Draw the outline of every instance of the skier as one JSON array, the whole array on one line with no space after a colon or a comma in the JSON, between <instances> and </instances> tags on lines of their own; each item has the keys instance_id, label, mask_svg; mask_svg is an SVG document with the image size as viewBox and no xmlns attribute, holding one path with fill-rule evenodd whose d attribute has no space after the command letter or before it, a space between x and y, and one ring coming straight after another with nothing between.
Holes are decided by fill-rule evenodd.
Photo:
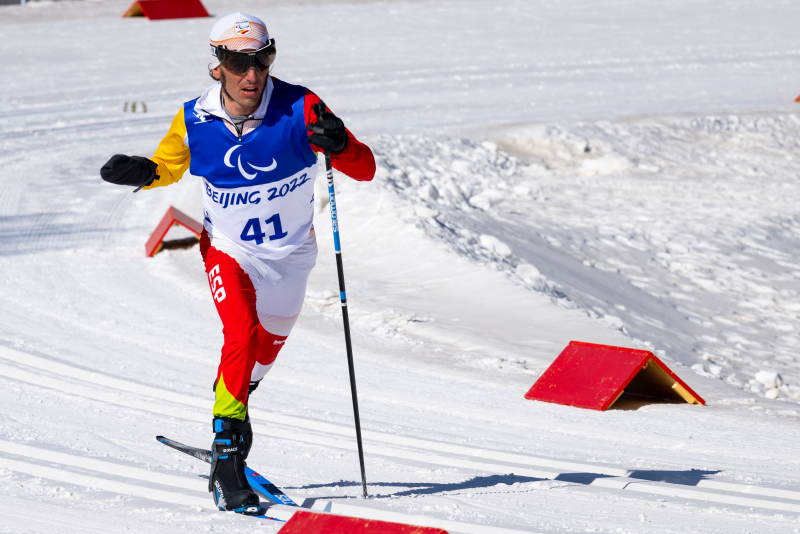
<instances>
[{"instance_id":1,"label":"skier","mask_svg":"<svg viewBox=\"0 0 800 534\"><path fill-rule=\"evenodd\" d=\"M102 178L111 183L150 189L178 182L187 170L203 179L204 223L200 246L212 295L223 326L224 342L214 388L213 427L215 434L209 488L219 509L249 514L260 513L259 500L244 475L245 460L252 445L252 431L247 406L249 396L272 366L297 319L303 303L308 276L316 261L317 250L313 221L313 196L318 151L330 151L333 167L357 180L368 181L374 177L375 163L371 150L356 139L311 90L268 76L277 51L263 20L239 11L215 22L210 37L212 59L208 74L217 81L198 98L184 103L152 158L115 154L101 169Z\"/></svg>"}]
</instances>

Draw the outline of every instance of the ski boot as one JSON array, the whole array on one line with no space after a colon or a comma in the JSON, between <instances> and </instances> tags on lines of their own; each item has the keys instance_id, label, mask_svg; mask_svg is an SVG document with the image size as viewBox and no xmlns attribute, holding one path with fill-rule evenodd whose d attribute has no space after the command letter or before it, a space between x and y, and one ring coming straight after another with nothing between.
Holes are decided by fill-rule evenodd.
<instances>
[{"instance_id":1,"label":"ski boot","mask_svg":"<svg viewBox=\"0 0 800 534\"><path fill-rule=\"evenodd\" d=\"M263 513L258 495L253 491L248 482L245 473L245 459L252 443L252 431L249 421L244 422L236 419L217 417L214 421L214 430L216 434L212 447L213 458L209 478L209 490L213 495L215 504L223 511L232 511L248 515L259 515Z\"/></svg>"}]
</instances>

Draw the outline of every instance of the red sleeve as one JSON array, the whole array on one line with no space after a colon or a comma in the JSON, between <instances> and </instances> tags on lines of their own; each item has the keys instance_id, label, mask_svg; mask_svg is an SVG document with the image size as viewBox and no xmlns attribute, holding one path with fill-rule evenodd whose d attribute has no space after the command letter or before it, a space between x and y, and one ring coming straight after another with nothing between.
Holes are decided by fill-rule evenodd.
<instances>
[{"instance_id":1,"label":"red sleeve","mask_svg":"<svg viewBox=\"0 0 800 534\"><path fill-rule=\"evenodd\" d=\"M360 181L369 181L373 179L376 169L375 159L369 147L357 140L351 132L347 130L349 138L345 150L338 154L331 154L331 161L334 168L354 179ZM304 99L304 110L307 124L316 122L317 117L311 106L320 102L320 98L308 89ZM311 143L311 148L316 152L323 152L320 148ZM328 112L332 113L329 107Z\"/></svg>"}]
</instances>

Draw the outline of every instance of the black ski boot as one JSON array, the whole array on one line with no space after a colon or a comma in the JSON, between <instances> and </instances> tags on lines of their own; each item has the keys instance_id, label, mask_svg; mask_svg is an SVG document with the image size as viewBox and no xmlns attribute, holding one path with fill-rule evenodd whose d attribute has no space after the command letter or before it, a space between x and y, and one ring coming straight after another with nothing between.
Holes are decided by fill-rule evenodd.
<instances>
[{"instance_id":1,"label":"black ski boot","mask_svg":"<svg viewBox=\"0 0 800 534\"><path fill-rule=\"evenodd\" d=\"M215 503L220 510L231 511L248 515L258 515L262 513L259 498L249 485L244 471L246 454L249 450L252 442L252 431L249 421L243 422L239 420L230 418L215 418L213 423L216 434L212 447L213 458L209 480L209 490L213 495Z\"/></svg>"}]
</instances>

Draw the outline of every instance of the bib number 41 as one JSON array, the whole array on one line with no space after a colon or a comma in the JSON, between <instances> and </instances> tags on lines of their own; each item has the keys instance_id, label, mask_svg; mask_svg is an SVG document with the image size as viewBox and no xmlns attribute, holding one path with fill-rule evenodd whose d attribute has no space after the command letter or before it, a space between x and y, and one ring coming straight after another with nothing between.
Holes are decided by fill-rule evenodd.
<instances>
[{"instance_id":1,"label":"bib number 41","mask_svg":"<svg viewBox=\"0 0 800 534\"><path fill-rule=\"evenodd\" d=\"M260 219L254 218L248 220L240 236L241 241L254 241L258 245L263 244L266 235L262 230ZM268 236L270 241L281 239L289 234L283 231L279 214L277 213L264 221L267 226L272 225L274 231L273 235Z\"/></svg>"}]
</instances>

